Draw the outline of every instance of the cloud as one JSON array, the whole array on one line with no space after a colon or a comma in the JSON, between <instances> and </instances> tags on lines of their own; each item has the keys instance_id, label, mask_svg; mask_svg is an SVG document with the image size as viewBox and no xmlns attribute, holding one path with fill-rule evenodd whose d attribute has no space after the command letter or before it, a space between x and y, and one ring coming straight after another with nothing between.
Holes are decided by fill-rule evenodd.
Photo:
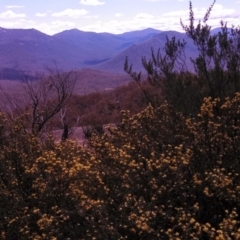
<instances>
[{"instance_id":1,"label":"cloud","mask_svg":"<svg viewBox=\"0 0 240 240\"><path fill-rule=\"evenodd\" d=\"M74 22L70 21L66 21L56 20L57 21L47 22L35 23L35 28L41 31L50 35L52 35L68 29L72 29L77 27L77 24Z\"/></svg>"},{"instance_id":2,"label":"cloud","mask_svg":"<svg viewBox=\"0 0 240 240\"><path fill-rule=\"evenodd\" d=\"M233 9L227 9L223 7L223 6L219 4L215 4L209 18L209 21L213 19L219 19L219 23L222 18L223 21L225 17L233 17L234 19L234 15L237 14L235 10ZM181 10L177 11L173 11L166 13L162 15L165 18L176 18L181 19L179 18L184 18L188 19L189 11L190 10ZM197 8L193 8L194 16L195 20L202 20L207 10L208 9L203 8L199 9ZM239 15L238 16L239 18Z\"/></svg>"},{"instance_id":3,"label":"cloud","mask_svg":"<svg viewBox=\"0 0 240 240\"><path fill-rule=\"evenodd\" d=\"M161 24L162 23L160 19L154 17L154 16L147 14L137 14L135 18L129 19L124 18L112 20L107 22L99 21L93 24L86 25L80 26L78 28L84 31L104 32L108 32L117 34L134 30L145 29L151 27L157 28L158 29L162 29L162 27L158 24L160 23Z\"/></svg>"},{"instance_id":4,"label":"cloud","mask_svg":"<svg viewBox=\"0 0 240 240\"><path fill-rule=\"evenodd\" d=\"M7 6L4 7L10 9L16 8L14 9L19 8L23 8L26 6L18 5L9 5Z\"/></svg>"},{"instance_id":5,"label":"cloud","mask_svg":"<svg viewBox=\"0 0 240 240\"><path fill-rule=\"evenodd\" d=\"M7 10L7 11L0 13L0 18L8 18L6 19L15 18L24 18L27 16L23 13L15 13L11 10Z\"/></svg>"},{"instance_id":6,"label":"cloud","mask_svg":"<svg viewBox=\"0 0 240 240\"><path fill-rule=\"evenodd\" d=\"M162 15L163 18L169 18L167 17L172 18L177 18L179 19L183 17L188 17L189 13L189 10L181 10L177 11L174 11L168 12ZM195 16L196 16L196 12L194 11L195 12Z\"/></svg>"},{"instance_id":7,"label":"cloud","mask_svg":"<svg viewBox=\"0 0 240 240\"><path fill-rule=\"evenodd\" d=\"M148 2L162 2L167 0L145 0Z\"/></svg>"},{"instance_id":8,"label":"cloud","mask_svg":"<svg viewBox=\"0 0 240 240\"><path fill-rule=\"evenodd\" d=\"M184 24L189 25L189 10L187 9L185 10L171 11L161 15L153 15L146 13L137 13L134 17L130 18L116 18L111 21L106 22L100 21L90 24L81 25L80 27L78 24L78 28L84 31L104 32L119 33L126 32L134 30L138 30L151 27L157 29L164 30L162 31L173 30L183 32L180 22L181 18ZM239 23L240 13L232 7L226 8L219 4L215 4L213 9L210 15L208 23L213 28L220 27L220 21L222 20L228 22L228 26L234 25L238 27ZM202 20L208 8L193 8L195 20L195 26L199 20Z\"/></svg>"},{"instance_id":9,"label":"cloud","mask_svg":"<svg viewBox=\"0 0 240 240\"><path fill-rule=\"evenodd\" d=\"M23 19L12 19L11 21L7 20L1 20L1 26L5 28L15 28L28 29L33 28L38 30L44 33L51 35L58 33L67 29L70 29L77 28L77 23L72 21L65 21L57 20L49 22L42 22L44 21L39 22L31 20Z\"/></svg>"},{"instance_id":10,"label":"cloud","mask_svg":"<svg viewBox=\"0 0 240 240\"><path fill-rule=\"evenodd\" d=\"M73 22L67 21L63 21L57 20L59 21L53 21L51 22L51 26L55 28L62 27L71 27L75 26L75 23Z\"/></svg>"},{"instance_id":11,"label":"cloud","mask_svg":"<svg viewBox=\"0 0 240 240\"><path fill-rule=\"evenodd\" d=\"M139 30L151 27L152 28L163 30L175 30L180 32L184 32L180 24L180 18L182 19L184 24L189 25L189 10L187 9L175 11L170 11L164 14L152 15L146 12L141 12L132 17L128 17L124 14L125 17L121 17L122 12L113 12L114 17L109 21L104 22L104 20L100 21L100 15L98 16L94 14L92 15L86 10L80 8L78 9L68 9L58 12L52 12L46 11L46 15L58 17L60 18L54 18L52 22L48 22L47 18L43 18L45 13L40 12L35 14L38 18L35 17L34 21L30 21L24 14L16 14L14 9L5 9L5 12L0 13L0 26L8 28L34 28L51 35L67 29L77 28L86 31L103 32L120 33L135 30ZM220 20L227 21L229 27L233 24L238 27L240 15L238 9L233 7L224 7L220 4L215 4L210 16L208 24L214 28L220 26ZM202 20L208 8L193 8L195 20L195 24L197 24L198 20ZM173 1L177 4L177 0ZM80 17L82 21L78 21ZM103 2L104 0L98 0Z\"/></svg>"},{"instance_id":12,"label":"cloud","mask_svg":"<svg viewBox=\"0 0 240 240\"><path fill-rule=\"evenodd\" d=\"M237 14L235 9L229 9L231 8L227 9L223 7L223 6L219 4L215 4L213 8L213 10L210 16L210 20L212 18L218 18L233 17ZM239 16L240 15L236 16L239 17Z\"/></svg>"},{"instance_id":13,"label":"cloud","mask_svg":"<svg viewBox=\"0 0 240 240\"><path fill-rule=\"evenodd\" d=\"M44 17L48 14L44 13L36 13L35 16L40 17Z\"/></svg>"},{"instance_id":14,"label":"cloud","mask_svg":"<svg viewBox=\"0 0 240 240\"><path fill-rule=\"evenodd\" d=\"M98 0L81 0L80 3L80 4L92 6L104 5L105 3L106 2L102 2Z\"/></svg>"},{"instance_id":15,"label":"cloud","mask_svg":"<svg viewBox=\"0 0 240 240\"><path fill-rule=\"evenodd\" d=\"M117 13L113 16L118 17L122 17L124 15L120 13Z\"/></svg>"},{"instance_id":16,"label":"cloud","mask_svg":"<svg viewBox=\"0 0 240 240\"><path fill-rule=\"evenodd\" d=\"M98 19L100 17L97 15L92 15L94 16L87 15L89 16L84 16L85 19Z\"/></svg>"},{"instance_id":17,"label":"cloud","mask_svg":"<svg viewBox=\"0 0 240 240\"><path fill-rule=\"evenodd\" d=\"M52 16L55 17L63 17L78 18L82 16L84 16L88 14L88 11L84 9L67 9L61 12L52 13L51 17Z\"/></svg>"},{"instance_id":18,"label":"cloud","mask_svg":"<svg viewBox=\"0 0 240 240\"><path fill-rule=\"evenodd\" d=\"M146 13L139 13L133 18L138 19L150 19L154 18L154 16Z\"/></svg>"},{"instance_id":19,"label":"cloud","mask_svg":"<svg viewBox=\"0 0 240 240\"><path fill-rule=\"evenodd\" d=\"M240 13L235 10L236 9L230 8L225 8L221 5L219 4L215 4L209 18L208 23L212 28L219 27L220 27L220 21L223 20L224 22L228 22L229 26L233 24L233 25L238 26L239 25L239 21ZM189 10L182 10L177 11L174 11L166 13L161 16L162 20L160 20L167 23L170 25L174 24L179 23L179 19L182 19L184 24L189 24L189 19L188 14L189 16ZM196 24L197 24L199 20L203 20L203 18L207 10L206 8L193 8L195 23Z\"/></svg>"},{"instance_id":20,"label":"cloud","mask_svg":"<svg viewBox=\"0 0 240 240\"><path fill-rule=\"evenodd\" d=\"M14 19L4 19L2 20L1 18L1 26L4 26L4 28L22 28L20 29L27 28L37 28L35 24L36 24L35 22L31 20L27 20L22 18L23 19L18 19L14 18L16 19L12 18Z\"/></svg>"}]
</instances>

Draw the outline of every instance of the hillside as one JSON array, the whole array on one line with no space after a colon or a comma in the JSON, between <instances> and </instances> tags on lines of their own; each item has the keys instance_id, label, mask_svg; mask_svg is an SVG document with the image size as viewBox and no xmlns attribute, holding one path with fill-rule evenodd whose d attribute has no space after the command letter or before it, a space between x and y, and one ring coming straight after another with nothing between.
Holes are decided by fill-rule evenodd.
<instances>
[{"instance_id":1,"label":"hillside","mask_svg":"<svg viewBox=\"0 0 240 240\"><path fill-rule=\"evenodd\" d=\"M80 67L81 60L81 51L77 49L72 48L71 45L62 43L62 42L56 40L52 37L38 31L34 29L1 29L0 34L0 60L1 68L4 69L9 68L7 69L19 70L24 72L31 71L41 71L45 65L52 64L55 60L58 65L61 68L69 69L72 68ZM68 58L65 56L72 56Z\"/></svg>"},{"instance_id":2,"label":"hillside","mask_svg":"<svg viewBox=\"0 0 240 240\"><path fill-rule=\"evenodd\" d=\"M110 58L133 44L136 42L141 42L149 39L161 32L161 31L149 28L150 29L146 29L137 31L128 32L121 34L102 33L88 32L81 31L77 29L73 29L64 31L54 35L53 36L54 39L66 43L64 44L69 44L82 51L85 57L84 64L89 65L93 65L100 61L106 61L106 59Z\"/></svg>"},{"instance_id":3,"label":"hillside","mask_svg":"<svg viewBox=\"0 0 240 240\"><path fill-rule=\"evenodd\" d=\"M168 31L166 32L162 32L146 41L140 43L134 44L128 48L107 61L103 63L96 66L97 69L101 69L107 71L115 72L119 72L119 73L123 72L123 68L126 57L128 57L129 63L133 64L133 69L137 71L142 71L144 70L141 61L142 57L146 57L148 59L152 58L151 57L151 49L153 48L156 54L158 50L163 48L166 41L166 35L170 38L176 35L176 39L184 39L187 41L186 50L186 64L191 67L191 63L189 58L192 57L196 56L196 49L192 43L187 39L186 34L173 31Z\"/></svg>"},{"instance_id":4,"label":"hillside","mask_svg":"<svg viewBox=\"0 0 240 240\"><path fill-rule=\"evenodd\" d=\"M22 75L44 70L44 65L52 66L56 63L58 67L64 70L79 69L84 67L88 67L107 60L119 53L134 43L135 41L140 42L156 34L157 30L151 29L139 31L136 36L136 32L119 35L104 33L85 32L75 29L66 31L50 36L34 29L10 29L0 28L0 49L1 79L7 79L18 80Z\"/></svg>"},{"instance_id":5,"label":"hillside","mask_svg":"<svg viewBox=\"0 0 240 240\"><path fill-rule=\"evenodd\" d=\"M92 92L99 92L101 91L115 89L116 87L124 85L131 81L131 78L127 74L123 74L108 72L103 71L99 70L85 68L75 72L77 77L74 93L78 95L83 95L88 94ZM3 91L0 91L0 105L6 106L6 104L10 104L6 96L3 92L6 92L13 101L14 102L18 103L24 102L24 90L23 85L20 81L0 80L0 87Z\"/></svg>"},{"instance_id":6,"label":"hillside","mask_svg":"<svg viewBox=\"0 0 240 240\"><path fill-rule=\"evenodd\" d=\"M96 92L106 90L110 90L122 85L126 84L131 81L131 79L128 75L124 73L122 74L118 73L108 72L105 71L86 68L76 71L78 78L78 79L76 83L76 93L79 94L87 94L91 92Z\"/></svg>"},{"instance_id":7,"label":"hillside","mask_svg":"<svg viewBox=\"0 0 240 240\"><path fill-rule=\"evenodd\" d=\"M133 64L133 69L137 71L143 71L141 60L144 55L148 60L151 56L152 47L156 53L159 48L163 48L166 41L166 35L170 38L174 36L178 39L185 39L187 43L186 48L186 64L189 70L193 68L189 57L196 57L196 49L192 42L187 38L186 34L173 31L164 31L148 28L143 30L128 32L121 34L100 33L90 32L84 32L77 29L67 30L51 36L34 29L10 29L0 28L0 75L1 79L14 80L22 80L26 74L32 79L36 72L44 71L44 67L48 66L52 67L56 65L60 69L64 71L70 70L74 70L78 71L85 68L81 73L81 80L86 77L84 85L88 82L87 90L90 86L91 90L98 85L97 89L112 88L112 86L118 86L121 82L125 82L126 76L118 75L123 73L123 65L127 56L130 64ZM96 74L88 69L93 69L102 71ZM218 29L213 29L212 32L220 31ZM111 82L110 86L104 84ZM118 73L112 77L112 73ZM112 72L108 75L106 72Z\"/></svg>"}]
</instances>

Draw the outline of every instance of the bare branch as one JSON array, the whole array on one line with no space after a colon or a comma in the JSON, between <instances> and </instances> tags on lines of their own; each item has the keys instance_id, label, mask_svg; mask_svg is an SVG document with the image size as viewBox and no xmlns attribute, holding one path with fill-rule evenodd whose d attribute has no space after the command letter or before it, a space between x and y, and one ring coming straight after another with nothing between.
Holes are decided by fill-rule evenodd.
<instances>
[{"instance_id":1,"label":"bare branch","mask_svg":"<svg viewBox=\"0 0 240 240\"><path fill-rule=\"evenodd\" d=\"M33 81L29 81L27 76L24 82L24 87L26 94L26 100L30 109L31 115L31 127L33 132L37 133L41 132L43 128L49 121L49 120L65 107L67 103L73 94L77 76L73 71L65 72L60 71L57 67L55 68L46 67L46 72L49 74L39 74L35 77L39 80Z\"/></svg>"}]
</instances>

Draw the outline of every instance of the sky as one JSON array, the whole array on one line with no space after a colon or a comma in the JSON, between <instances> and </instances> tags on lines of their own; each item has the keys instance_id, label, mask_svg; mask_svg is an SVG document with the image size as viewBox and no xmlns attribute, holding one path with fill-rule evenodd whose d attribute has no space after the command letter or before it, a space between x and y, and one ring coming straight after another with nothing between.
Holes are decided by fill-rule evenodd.
<instances>
[{"instance_id":1,"label":"sky","mask_svg":"<svg viewBox=\"0 0 240 240\"><path fill-rule=\"evenodd\" d=\"M180 23L181 18L186 25L188 23L189 9L189 0L0 0L0 27L5 28L34 28L46 34L51 35L70 29L76 28L83 31L106 32L117 34L137 30L141 30L147 28L153 28L161 30L171 30L182 31ZM209 24L212 28L219 27L221 20L228 23L228 26L238 26L240 23L240 0L217 0L214 6L209 20ZM196 21L202 19L206 11L213 1L205 0L191 0L192 3Z\"/></svg>"}]
</instances>

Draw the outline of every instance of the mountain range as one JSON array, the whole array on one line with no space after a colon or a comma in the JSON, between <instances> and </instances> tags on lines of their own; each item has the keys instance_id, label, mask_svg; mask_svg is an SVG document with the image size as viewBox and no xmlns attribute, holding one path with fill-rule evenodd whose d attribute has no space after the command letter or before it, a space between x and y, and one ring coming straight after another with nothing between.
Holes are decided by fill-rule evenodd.
<instances>
[{"instance_id":1,"label":"mountain range","mask_svg":"<svg viewBox=\"0 0 240 240\"><path fill-rule=\"evenodd\" d=\"M138 31L127 32L122 34L101 33L89 32L84 32L77 29L67 30L51 36L43 33L35 29L12 29L0 28L0 79L19 80L25 74L30 76L37 72L44 71L46 66L51 67L55 66L64 71L72 70L83 71L95 71L93 74L103 77L109 76L110 79L117 79L121 76L118 74L126 75L123 70L124 61L128 56L129 62L133 64L133 69L139 71L143 70L141 62L142 57L151 58L151 48L156 52L158 49L163 47L166 40L166 36L170 37L174 36L178 39L185 39L187 43L186 48L186 55L187 65L191 65L189 58L196 56L196 50L194 46L184 33L173 31L162 31L150 28Z\"/></svg>"},{"instance_id":2,"label":"mountain range","mask_svg":"<svg viewBox=\"0 0 240 240\"><path fill-rule=\"evenodd\" d=\"M76 29L68 30L62 32L51 36L34 29L10 29L0 28L0 59L1 73L3 78L7 78L11 75L18 75L18 73L31 71L31 72L43 70L46 65L51 67L54 63L60 68L64 70L76 69L80 69L84 67L89 67L108 60L114 56L120 53L135 43L139 43L146 41L160 32L160 31L153 29L146 29L142 31L137 31L116 35L108 33L104 33L84 32Z\"/></svg>"}]
</instances>

